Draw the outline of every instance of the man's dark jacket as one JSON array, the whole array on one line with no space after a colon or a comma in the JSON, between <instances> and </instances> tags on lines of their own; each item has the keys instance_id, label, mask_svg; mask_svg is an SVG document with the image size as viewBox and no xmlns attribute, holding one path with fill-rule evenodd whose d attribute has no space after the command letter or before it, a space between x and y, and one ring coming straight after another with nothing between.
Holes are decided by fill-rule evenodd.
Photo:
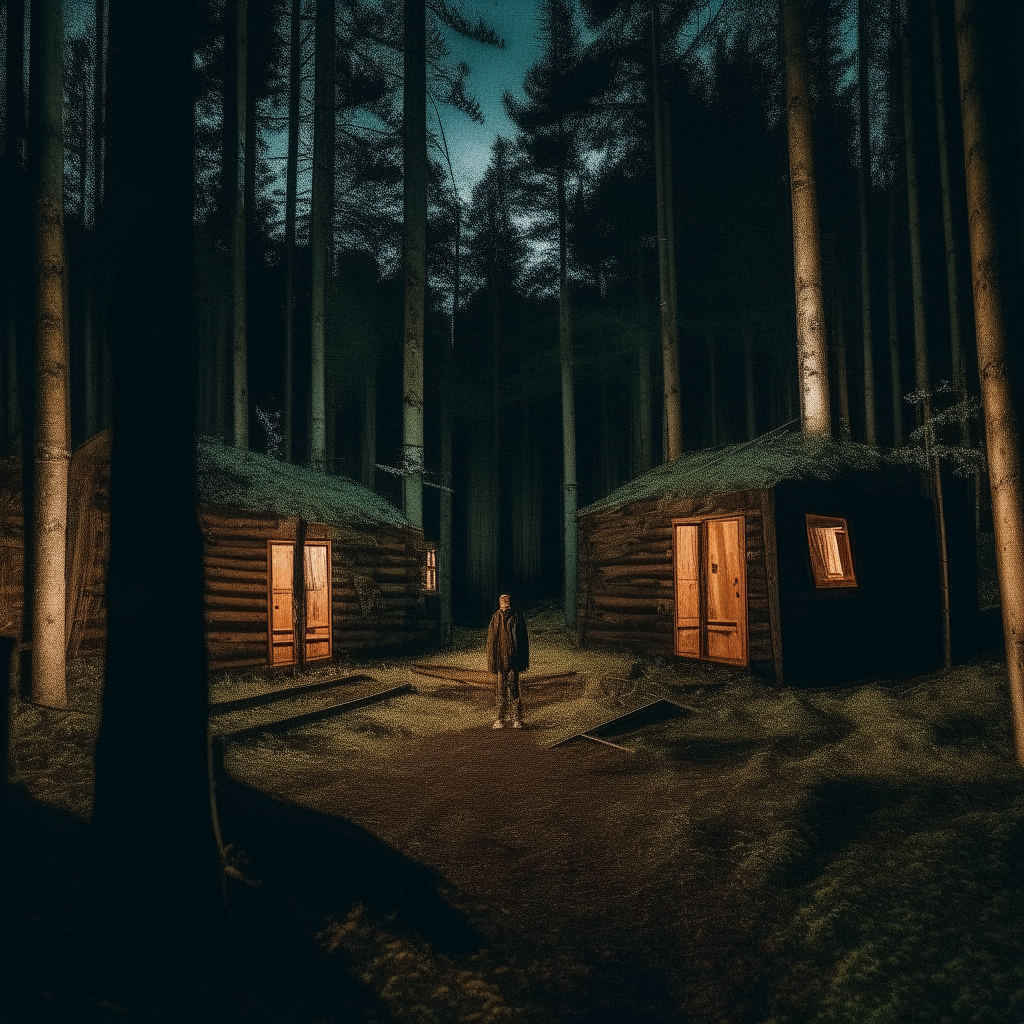
<instances>
[{"instance_id":1,"label":"man's dark jacket","mask_svg":"<svg viewBox=\"0 0 1024 1024\"><path fill-rule=\"evenodd\" d=\"M487 640L487 670L493 673L510 670L523 671L529 668L529 655L528 636L525 618L522 614L512 609L504 612L499 608L491 618Z\"/></svg>"}]
</instances>

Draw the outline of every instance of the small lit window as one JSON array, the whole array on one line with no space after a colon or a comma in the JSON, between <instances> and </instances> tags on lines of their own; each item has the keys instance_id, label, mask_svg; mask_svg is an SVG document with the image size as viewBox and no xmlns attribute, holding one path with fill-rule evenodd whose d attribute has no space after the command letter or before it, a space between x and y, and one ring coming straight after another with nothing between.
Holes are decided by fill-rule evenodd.
<instances>
[{"instance_id":1,"label":"small lit window","mask_svg":"<svg viewBox=\"0 0 1024 1024\"><path fill-rule=\"evenodd\" d=\"M857 587L854 570L847 523L843 518L818 516L807 514L806 519L809 547L816 588L841 587Z\"/></svg>"},{"instance_id":2,"label":"small lit window","mask_svg":"<svg viewBox=\"0 0 1024 1024\"><path fill-rule=\"evenodd\" d=\"M426 555L426 565L424 571L424 590L428 592L438 592L438 575L437 552L437 548L432 546L427 548Z\"/></svg>"}]
</instances>

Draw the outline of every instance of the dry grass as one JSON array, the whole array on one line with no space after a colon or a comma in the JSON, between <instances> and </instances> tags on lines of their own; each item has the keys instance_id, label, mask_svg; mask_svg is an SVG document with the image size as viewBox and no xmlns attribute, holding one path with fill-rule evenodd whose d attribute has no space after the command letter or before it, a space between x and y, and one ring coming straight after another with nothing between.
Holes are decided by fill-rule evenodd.
<instances>
[{"instance_id":1,"label":"dry grass","mask_svg":"<svg viewBox=\"0 0 1024 1024\"><path fill-rule=\"evenodd\" d=\"M409 1022L619 1020L614 989L649 999L643 1019L724 1022L739 1024L959 1024L970 1021L1017 1024L1024 1019L1024 885L1018 865L1024 862L1024 776L1012 757L1005 667L985 658L945 673L826 689L781 689L736 672L581 646L553 609L541 609L530 618L532 673L577 671L572 684L526 689L527 743L538 748L661 696L689 705L695 712L623 738L634 754L570 746L558 765L580 764L580 785L593 788L593 810L609 829L579 838L558 833L557 813L537 809L542 851L528 850L507 821L479 842L502 845L539 887L516 913L502 918L475 865L456 861L460 826L420 834L373 808L365 821L401 852L440 871L448 898L485 937L476 954L442 954L386 917L359 907L323 922L318 941L377 995L393 1020ZM439 655L346 662L339 671L372 675L368 690L413 682L418 692L292 731L229 745L225 764L231 774L266 792L310 804L353 778L395 780L394 766L420 745L487 728L492 712L490 693L415 675L409 665L418 660L482 668L482 631L457 629L452 649ZM50 712L14 701L12 762L15 781L37 797L89 819L92 795L91 759L100 705L98 663L82 661L72 667L70 712ZM269 672L222 674L211 687L220 700L275 688L291 681ZM618 881L607 906L585 906L573 857L585 871ZM619 820L628 863L600 844ZM340 667L323 666L303 679L325 678Z\"/></svg>"}]
</instances>

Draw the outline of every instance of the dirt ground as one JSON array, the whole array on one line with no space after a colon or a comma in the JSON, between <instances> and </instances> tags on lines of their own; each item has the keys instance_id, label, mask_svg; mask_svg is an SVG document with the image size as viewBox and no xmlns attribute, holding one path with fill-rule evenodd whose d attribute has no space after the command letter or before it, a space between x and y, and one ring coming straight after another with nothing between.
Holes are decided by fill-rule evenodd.
<instances>
[{"instance_id":1,"label":"dirt ground","mask_svg":"<svg viewBox=\"0 0 1024 1024\"><path fill-rule=\"evenodd\" d=\"M530 608L531 672L524 677L526 729L494 731L491 692L415 674L414 660L483 669L483 630L457 630L453 649L438 654L349 661L308 671L300 682L359 676L336 689L301 697L288 710L303 712L411 682L417 691L288 730L219 741L218 804L228 855L232 939L210 1021L270 1024L671 1021L683 1024L1019 1024L1024 1018L1024 793L1010 738L1006 673L998 648L948 672L799 691L724 668L579 645L553 608ZM150 1024L170 1018L152 1013L163 993L128 1009L95 1000L77 950L88 931L82 849L87 846L102 666L78 660L70 673L72 709L54 714L14 700L11 762L16 794L2 835L6 977L37 1012L23 1020ZM685 706L679 717L609 738L627 751L578 739L552 749L554 743L660 698ZM255 695L295 684L279 671L221 674L210 683L214 702ZM272 706L213 715L212 730L220 734L267 723L284 712ZM530 685L539 674L576 671L568 682Z\"/></svg>"}]
</instances>

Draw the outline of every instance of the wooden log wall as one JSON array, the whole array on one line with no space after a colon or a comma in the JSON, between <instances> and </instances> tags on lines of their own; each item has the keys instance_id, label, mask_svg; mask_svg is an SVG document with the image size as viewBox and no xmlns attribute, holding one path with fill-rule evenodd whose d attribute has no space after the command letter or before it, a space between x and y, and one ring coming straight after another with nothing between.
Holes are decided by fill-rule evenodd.
<instances>
[{"instance_id":1,"label":"wooden log wall","mask_svg":"<svg viewBox=\"0 0 1024 1024\"><path fill-rule=\"evenodd\" d=\"M701 498L648 501L582 516L579 522L578 604L581 629L588 639L639 646L653 653L673 655L673 573L672 522L674 518L723 516L737 513L745 516L748 614L748 650L751 663L771 662L772 656L761 491L749 491Z\"/></svg>"}]
</instances>

